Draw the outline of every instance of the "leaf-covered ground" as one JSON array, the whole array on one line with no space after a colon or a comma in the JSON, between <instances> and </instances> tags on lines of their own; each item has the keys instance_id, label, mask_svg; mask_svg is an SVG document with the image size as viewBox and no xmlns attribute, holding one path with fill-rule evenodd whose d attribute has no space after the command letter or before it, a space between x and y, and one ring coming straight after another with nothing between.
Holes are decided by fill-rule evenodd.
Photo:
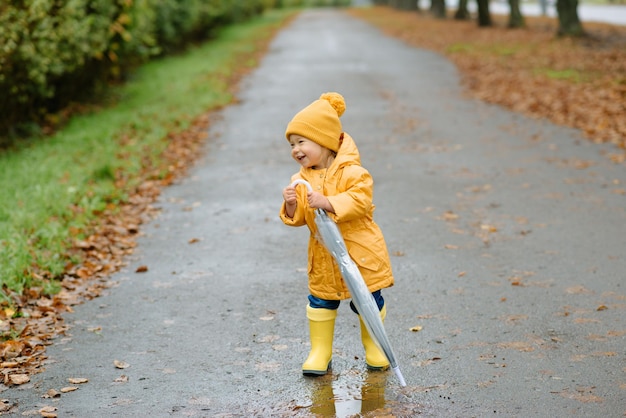
<instances>
[{"instance_id":1,"label":"leaf-covered ground","mask_svg":"<svg viewBox=\"0 0 626 418\"><path fill-rule=\"evenodd\" d=\"M626 26L582 22L589 36L579 39L556 37L557 20L545 17L526 17L526 29L507 29L508 16L493 15L494 26L490 28L479 28L475 21L438 20L425 13L399 11L385 6L366 9L353 9L351 13L373 24L390 36L399 38L411 45L428 49L444 54L454 62L462 75L464 85L474 97L535 117L549 119L557 124L578 128L592 141L615 144L615 152L608 156L616 162L624 163L626 159Z\"/></svg>"},{"instance_id":2,"label":"leaf-covered ground","mask_svg":"<svg viewBox=\"0 0 626 418\"><path fill-rule=\"evenodd\" d=\"M427 15L377 7L368 9L352 9L350 13L379 27L386 33L417 47L428 48L446 55L457 65L469 93L479 98L536 117L548 118L556 123L582 129L591 141L609 142L615 145L615 152L608 156L617 163L625 163L626 156L626 28L600 24L584 24L591 37L583 39L556 39L556 21L546 18L527 18L528 29L506 30L506 17L495 17L496 26L488 29L479 29L474 21L437 20ZM74 251L81 252L85 260L81 265L70 266L62 282L62 291L53 297L44 296L43 289L33 288L20 295L12 295L17 305L0 309L0 331L5 335L13 333L15 338L0 344L0 369L5 386L28 383L30 375L45 369L45 347L67 330L62 316L76 305L99 296L110 284L108 278L123 265L126 257L132 253L141 224L154 213L153 203L163 188L185 173L185 169L195 161L205 140L211 113L197 119L191 128L183 132L172 132L163 167L148 167L142 175L142 182L125 204L104 212L90 237L75 244ZM227 81L234 89L243 74L232 74ZM258 46L255 55L266 50L267 42ZM167 169L169 175L162 179L158 174ZM241 64L242 72L250 67ZM251 57L239 57L245 62Z\"/></svg>"}]
</instances>

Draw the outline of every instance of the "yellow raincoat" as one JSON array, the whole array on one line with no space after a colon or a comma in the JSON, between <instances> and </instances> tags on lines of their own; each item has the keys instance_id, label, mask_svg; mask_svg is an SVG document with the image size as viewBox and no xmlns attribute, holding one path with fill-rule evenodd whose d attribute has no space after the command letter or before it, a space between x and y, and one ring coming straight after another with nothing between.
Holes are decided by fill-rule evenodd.
<instances>
[{"instance_id":1,"label":"yellow raincoat","mask_svg":"<svg viewBox=\"0 0 626 418\"><path fill-rule=\"evenodd\" d=\"M367 170L360 165L360 156L355 143L349 135L344 133L343 141L331 166L327 169L319 169L301 168L299 173L292 176L292 180L303 179L310 183L314 191L324 194L329 200L335 210L335 214L327 213L336 223L341 232L351 257L357 265L370 292L392 286L394 282L389 256L383 234L373 219L374 205L372 201L373 191L373 179ZM311 232L308 249L308 267L309 291L313 296L328 300L341 300L351 298L350 293L332 256L317 238L317 228L315 222L315 211L308 206L307 191L304 186L297 186L298 198L296 210L292 219L286 216L284 201L280 213L281 220L288 226L302 226L306 224Z\"/></svg>"}]
</instances>

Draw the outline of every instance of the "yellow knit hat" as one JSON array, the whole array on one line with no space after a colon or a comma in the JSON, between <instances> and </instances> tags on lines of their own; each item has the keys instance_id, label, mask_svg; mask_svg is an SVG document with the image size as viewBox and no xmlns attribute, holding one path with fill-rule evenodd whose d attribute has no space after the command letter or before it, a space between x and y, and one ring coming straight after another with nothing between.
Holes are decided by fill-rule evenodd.
<instances>
[{"instance_id":1,"label":"yellow knit hat","mask_svg":"<svg viewBox=\"0 0 626 418\"><path fill-rule=\"evenodd\" d=\"M340 145L340 137L343 132L341 123L339 119L346 109L345 100L341 94L334 92L329 92L321 95L319 100L315 101L297 113L289 123L286 130L285 135L288 141L290 135L297 134L333 151L337 152Z\"/></svg>"}]
</instances>

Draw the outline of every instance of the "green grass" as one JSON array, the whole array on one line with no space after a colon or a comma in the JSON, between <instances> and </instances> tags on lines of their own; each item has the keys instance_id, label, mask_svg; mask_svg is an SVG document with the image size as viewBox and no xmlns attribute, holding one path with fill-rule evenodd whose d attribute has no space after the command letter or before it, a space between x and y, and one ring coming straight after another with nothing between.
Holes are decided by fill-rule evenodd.
<instances>
[{"instance_id":1,"label":"green grass","mask_svg":"<svg viewBox=\"0 0 626 418\"><path fill-rule=\"evenodd\" d=\"M53 282L62 275L69 260L68 251L73 240L82 238L89 232L88 227L104 208L124 201L146 159L157 165L167 144L166 136L169 131L184 130L199 115L229 103L232 99L225 77L232 73L240 62L257 65L252 57L259 38L268 38L294 11L289 9L269 12L249 22L225 28L215 40L193 48L181 55L162 59L144 65L133 74L129 82L112 90L113 103L98 111L74 117L64 128L50 137L26 140L21 147L0 153L0 284L18 293L31 286L46 286L51 293L59 288ZM116 186L115 177L120 174L131 180L122 189Z\"/></svg>"},{"instance_id":2,"label":"green grass","mask_svg":"<svg viewBox=\"0 0 626 418\"><path fill-rule=\"evenodd\" d=\"M590 78L590 75L585 75L580 71L573 69L556 70L552 69L536 69L534 74L542 74L549 78L559 80L564 80L576 83L580 83L586 81Z\"/></svg>"}]
</instances>

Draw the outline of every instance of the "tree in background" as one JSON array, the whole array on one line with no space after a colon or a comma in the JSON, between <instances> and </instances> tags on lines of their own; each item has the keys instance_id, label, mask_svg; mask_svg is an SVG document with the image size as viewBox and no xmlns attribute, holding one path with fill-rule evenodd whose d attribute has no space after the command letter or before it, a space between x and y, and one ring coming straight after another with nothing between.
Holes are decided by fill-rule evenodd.
<instances>
[{"instance_id":1,"label":"tree in background","mask_svg":"<svg viewBox=\"0 0 626 418\"><path fill-rule=\"evenodd\" d=\"M488 27L492 26L492 22L490 13L489 8L489 0L477 0L478 12L478 25L481 27Z\"/></svg>"},{"instance_id":2,"label":"tree in background","mask_svg":"<svg viewBox=\"0 0 626 418\"><path fill-rule=\"evenodd\" d=\"M509 20L508 25L509 28L520 28L525 26L525 21L520 9L520 0L509 0L510 10Z\"/></svg>"},{"instance_id":3,"label":"tree in background","mask_svg":"<svg viewBox=\"0 0 626 418\"><path fill-rule=\"evenodd\" d=\"M468 9L468 0L459 0L458 8L456 12L455 13L454 18L457 20L469 20L471 16Z\"/></svg>"},{"instance_id":4,"label":"tree in background","mask_svg":"<svg viewBox=\"0 0 626 418\"><path fill-rule=\"evenodd\" d=\"M557 0L556 6L557 10L559 23L558 34L560 36L584 36L585 34L584 30L578 16L577 10L578 4L578 0Z\"/></svg>"},{"instance_id":5,"label":"tree in background","mask_svg":"<svg viewBox=\"0 0 626 418\"><path fill-rule=\"evenodd\" d=\"M431 0L431 4L430 11L435 17L442 19L446 18L447 11L446 10L446 5L445 0Z\"/></svg>"}]
</instances>

